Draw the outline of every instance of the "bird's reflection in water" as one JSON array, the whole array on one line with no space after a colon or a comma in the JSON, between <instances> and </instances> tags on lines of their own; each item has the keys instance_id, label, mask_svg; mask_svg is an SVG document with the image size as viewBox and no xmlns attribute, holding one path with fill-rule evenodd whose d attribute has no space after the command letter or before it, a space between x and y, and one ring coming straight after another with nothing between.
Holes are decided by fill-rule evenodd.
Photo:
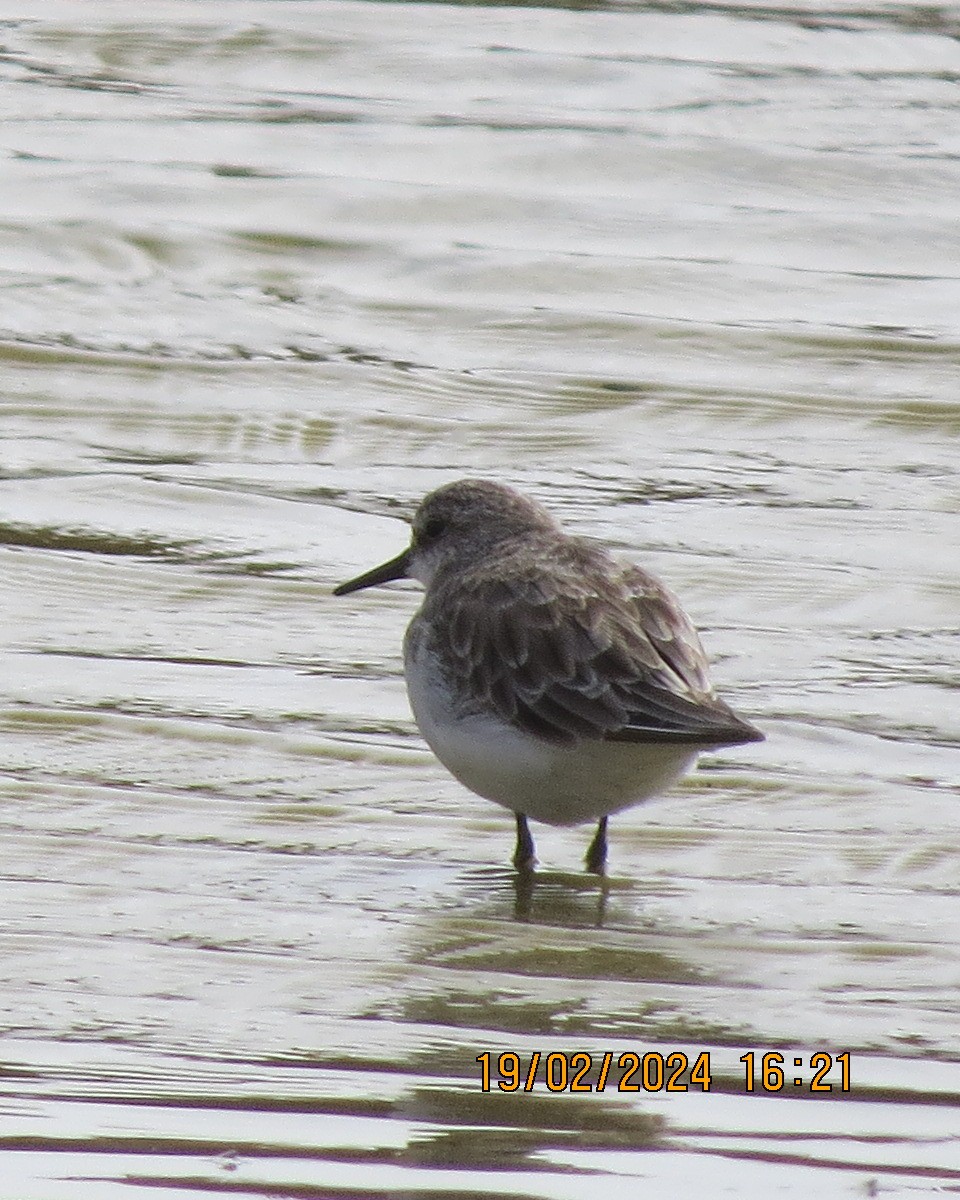
<instances>
[{"instance_id":1,"label":"bird's reflection in water","mask_svg":"<svg viewBox=\"0 0 960 1200\"><path fill-rule=\"evenodd\" d=\"M521 922L568 926L591 925L598 928L604 926L611 886L606 876L591 876L586 880L580 875L558 872L539 872L529 871L514 871L512 883L514 892L514 919Z\"/></svg>"},{"instance_id":2,"label":"bird's reflection in water","mask_svg":"<svg viewBox=\"0 0 960 1200\"><path fill-rule=\"evenodd\" d=\"M502 918L508 915L519 922L570 928L602 928L611 916L611 903L618 893L633 890L629 880L619 880L587 873L555 871L519 871L509 868L488 868L471 869L466 880L467 891L497 911L488 915Z\"/></svg>"}]
</instances>

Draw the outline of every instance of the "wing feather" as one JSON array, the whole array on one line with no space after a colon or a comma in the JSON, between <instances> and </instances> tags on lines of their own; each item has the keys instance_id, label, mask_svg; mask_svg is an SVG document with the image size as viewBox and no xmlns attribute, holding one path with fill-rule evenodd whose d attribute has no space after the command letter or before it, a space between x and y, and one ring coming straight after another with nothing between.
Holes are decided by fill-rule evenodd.
<instances>
[{"instance_id":1,"label":"wing feather","mask_svg":"<svg viewBox=\"0 0 960 1200\"><path fill-rule=\"evenodd\" d=\"M493 708L503 719L540 738L561 744L584 738L626 741L674 741L703 745L723 745L760 739L761 735L714 694L707 675L707 660L696 632L677 601L661 582L638 567L619 564L602 550L580 540L546 536L541 557L531 559L529 541L512 551L506 546L493 562L484 561L466 573L435 580L425 607L442 661L455 663L455 684L478 711Z\"/></svg>"}]
</instances>

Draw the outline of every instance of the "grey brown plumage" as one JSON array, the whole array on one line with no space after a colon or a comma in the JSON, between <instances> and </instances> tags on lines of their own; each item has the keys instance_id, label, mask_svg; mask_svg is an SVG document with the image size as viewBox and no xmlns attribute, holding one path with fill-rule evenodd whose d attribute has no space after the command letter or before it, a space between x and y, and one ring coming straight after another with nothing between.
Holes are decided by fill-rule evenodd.
<instances>
[{"instance_id":1,"label":"grey brown plumage","mask_svg":"<svg viewBox=\"0 0 960 1200\"><path fill-rule=\"evenodd\" d=\"M671 741L718 747L752 741L761 736L714 694L707 677L707 662L698 634L671 594L658 580L637 566L620 564L604 551L580 540L542 532L533 539L503 539L495 553L471 565L446 564L435 576L422 609L439 659L448 663L467 704L479 711L490 710L527 733L558 743L570 743L579 738L603 738L625 741Z\"/></svg>"},{"instance_id":2,"label":"grey brown plumage","mask_svg":"<svg viewBox=\"0 0 960 1200\"><path fill-rule=\"evenodd\" d=\"M427 594L404 639L405 674L412 707L424 737L447 767L471 789L517 813L517 866L529 867L534 853L526 816L561 825L600 819L587 859L590 870L604 869L608 815L665 789L689 767L700 750L761 740L764 736L716 695L708 679L708 662L697 633L675 596L653 575L586 540L565 534L545 508L510 488L486 481L463 480L438 489L423 500L414 517L410 547L396 558L336 588L339 595L410 575L424 584Z\"/></svg>"}]
</instances>

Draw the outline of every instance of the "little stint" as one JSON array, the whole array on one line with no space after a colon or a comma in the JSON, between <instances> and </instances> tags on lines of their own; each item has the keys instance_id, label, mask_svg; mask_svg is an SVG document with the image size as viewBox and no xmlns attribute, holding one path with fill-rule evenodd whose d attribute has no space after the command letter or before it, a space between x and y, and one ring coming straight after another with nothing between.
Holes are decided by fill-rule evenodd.
<instances>
[{"instance_id":1,"label":"little stint","mask_svg":"<svg viewBox=\"0 0 960 1200\"><path fill-rule=\"evenodd\" d=\"M425 497L414 516L410 546L396 558L336 587L337 596L409 576L427 589L404 639L405 678L412 710L424 738L447 769L470 790L515 812L517 835L514 863L519 871L531 871L536 857L528 817L557 827L597 821L597 829L586 855L586 869L602 875L606 865L608 816L665 790L690 768L700 751L762 740L764 735L714 694L699 637L676 597L656 577L585 539L567 535L543 506L502 484L470 479L447 484Z\"/></svg>"}]
</instances>

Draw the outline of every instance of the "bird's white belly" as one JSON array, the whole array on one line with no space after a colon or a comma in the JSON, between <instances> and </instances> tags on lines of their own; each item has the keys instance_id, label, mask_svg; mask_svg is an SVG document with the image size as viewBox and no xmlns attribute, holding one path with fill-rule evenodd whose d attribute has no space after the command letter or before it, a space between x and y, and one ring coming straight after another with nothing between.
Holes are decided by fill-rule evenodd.
<instances>
[{"instance_id":1,"label":"bird's white belly","mask_svg":"<svg viewBox=\"0 0 960 1200\"><path fill-rule=\"evenodd\" d=\"M563 747L544 742L488 715L471 715L457 718L449 690L441 684L441 674L420 657L407 663L407 689L413 712L423 736L444 766L470 790L511 810L548 824L560 826L592 821L641 802L669 787L688 770L698 753L688 746L585 740Z\"/></svg>"}]
</instances>

